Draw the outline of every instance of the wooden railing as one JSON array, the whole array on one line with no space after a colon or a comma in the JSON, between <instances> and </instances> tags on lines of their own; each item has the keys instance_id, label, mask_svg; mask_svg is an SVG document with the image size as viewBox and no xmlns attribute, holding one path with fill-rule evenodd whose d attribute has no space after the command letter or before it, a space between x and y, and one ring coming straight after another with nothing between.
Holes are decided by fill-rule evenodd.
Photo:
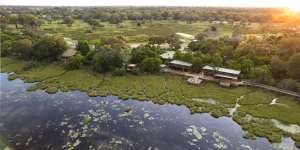
<instances>
[{"instance_id":1,"label":"wooden railing","mask_svg":"<svg viewBox=\"0 0 300 150\"><path fill-rule=\"evenodd\" d=\"M269 90L281 93L289 95L294 96L300 99L300 93L295 92L287 90L282 89L275 87L267 85L256 83L249 81L243 81L243 83L242 81L243 85L253 86L266 89Z\"/></svg>"}]
</instances>

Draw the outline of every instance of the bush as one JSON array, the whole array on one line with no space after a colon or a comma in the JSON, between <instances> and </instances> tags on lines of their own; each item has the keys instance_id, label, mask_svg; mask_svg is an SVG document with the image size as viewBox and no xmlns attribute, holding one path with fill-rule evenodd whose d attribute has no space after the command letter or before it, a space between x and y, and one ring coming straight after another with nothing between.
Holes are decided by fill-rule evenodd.
<instances>
[{"instance_id":1,"label":"bush","mask_svg":"<svg viewBox=\"0 0 300 150\"><path fill-rule=\"evenodd\" d=\"M34 58L40 60L55 60L66 50L67 46L63 38L62 37L54 36L45 36L34 44L33 47L33 52L32 50L33 56Z\"/></svg>"},{"instance_id":2,"label":"bush","mask_svg":"<svg viewBox=\"0 0 300 150\"><path fill-rule=\"evenodd\" d=\"M79 69L83 63L84 57L80 54L76 54L75 56L71 57L66 66L66 69L71 70Z\"/></svg>"},{"instance_id":3,"label":"bush","mask_svg":"<svg viewBox=\"0 0 300 150\"><path fill-rule=\"evenodd\" d=\"M92 61L93 67L94 70L98 72L103 73L115 70L116 68L120 68L122 67L123 59L120 53L120 51L112 49L103 49L95 54Z\"/></svg>"},{"instance_id":4,"label":"bush","mask_svg":"<svg viewBox=\"0 0 300 150\"><path fill-rule=\"evenodd\" d=\"M112 75L117 76L124 76L126 74L126 70L123 68L116 68L112 73Z\"/></svg>"},{"instance_id":5,"label":"bush","mask_svg":"<svg viewBox=\"0 0 300 150\"><path fill-rule=\"evenodd\" d=\"M90 50L89 46L87 41L79 41L76 49L80 52L81 52L81 54L85 56L86 55L87 55Z\"/></svg>"},{"instance_id":6,"label":"bush","mask_svg":"<svg viewBox=\"0 0 300 150\"><path fill-rule=\"evenodd\" d=\"M279 88L293 91L297 92L299 87L299 82L298 84L297 80L291 79L285 79L281 80L277 85L278 88L279 86Z\"/></svg>"},{"instance_id":7,"label":"bush","mask_svg":"<svg viewBox=\"0 0 300 150\"><path fill-rule=\"evenodd\" d=\"M31 62L27 64L26 64L22 67L22 71L28 71L32 69L33 68L38 66L38 62Z\"/></svg>"},{"instance_id":8,"label":"bush","mask_svg":"<svg viewBox=\"0 0 300 150\"><path fill-rule=\"evenodd\" d=\"M139 64L141 71L146 72L152 73L156 73L160 71L160 65L162 64L162 60L159 58L149 57L151 58L147 58L143 59L143 61Z\"/></svg>"},{"instance_id":9,"label":"bush","mask_svg":"<svg viewBox=\"0 0 300 150\"><path fill-rule=\"evenodd\" d=\"M3 57L10 55L11 53L10 49L12 45L12 42L8 40L4 41L1 45L1 47L0 56Z\"/></svg>"}]
</instances>

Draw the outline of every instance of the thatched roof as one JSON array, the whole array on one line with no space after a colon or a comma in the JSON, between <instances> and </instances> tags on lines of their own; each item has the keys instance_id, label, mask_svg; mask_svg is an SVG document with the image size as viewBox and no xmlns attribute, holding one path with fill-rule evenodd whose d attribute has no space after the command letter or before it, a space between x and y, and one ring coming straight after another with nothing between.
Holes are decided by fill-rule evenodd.
<instances>
[{"instance_id":1,"label":"thatched roof","mask_svg":"<svg viewBox=\"0 0 300 150\"><path fill-rule=\"evenodd\" d=\"M74 49L74 48L70 48L66 50L61 56L62 57L71 57L75 55L77 51L77 50Z\"/></svg>"}]
</instances>

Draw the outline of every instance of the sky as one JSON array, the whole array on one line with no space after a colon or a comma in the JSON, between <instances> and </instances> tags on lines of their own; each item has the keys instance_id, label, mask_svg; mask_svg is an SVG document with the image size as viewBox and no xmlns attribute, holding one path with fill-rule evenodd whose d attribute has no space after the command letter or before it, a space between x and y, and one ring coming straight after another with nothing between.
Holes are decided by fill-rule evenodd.
<instances>
[{"instance_id":1,"label":"sky","mask_svg":"<svg viewBox=\"0 0 300 150\"><path fill-rule=\"evenodd\" d=\"M234 7L295 7L296 5L300 7L300 0L0 0L0 5L19 5L42 6L213 6Z\"/></svg>"}]
</instances>

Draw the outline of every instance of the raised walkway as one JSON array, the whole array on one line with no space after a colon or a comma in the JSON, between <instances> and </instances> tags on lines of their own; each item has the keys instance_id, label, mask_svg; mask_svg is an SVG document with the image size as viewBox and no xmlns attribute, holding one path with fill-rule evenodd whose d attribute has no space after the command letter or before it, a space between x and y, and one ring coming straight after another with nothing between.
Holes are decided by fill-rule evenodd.
<instances>
[{"instance_id":1,"label":"raised walkway","mask_svg":"<svg viewBox=\"0 0 300 150\"><path fill-rule=\"evenodd\" d=\"M300 101L300 93L295 92L287 90L282 89L275 87L267 85L256 83L245 80L240 82L239 81L238 85L251 86L266 89L272 91L281 93L292 96L297 97ZM169 69L166 69L163 71L179 75L187 76L188 77L199 78L204 80L216 82L217 81L214 77L208 76L203 75L203 73L193 73L177 71Z\"/></svg>"},{"instance_id":2,"label":"raised walkway","mask_svg":"<svg viewBox=\"0 0 300 150\"><path fill-rule=\"evenodd\" d=\"M255 83L248 81L242 81L243 84L242 85L252 86L261 88L277 92L289 95L294 96L300 99L300 93L295 92L287 90L282 89L275 87L267 85L256 83Z\"/></svg>"}]
</instances>

